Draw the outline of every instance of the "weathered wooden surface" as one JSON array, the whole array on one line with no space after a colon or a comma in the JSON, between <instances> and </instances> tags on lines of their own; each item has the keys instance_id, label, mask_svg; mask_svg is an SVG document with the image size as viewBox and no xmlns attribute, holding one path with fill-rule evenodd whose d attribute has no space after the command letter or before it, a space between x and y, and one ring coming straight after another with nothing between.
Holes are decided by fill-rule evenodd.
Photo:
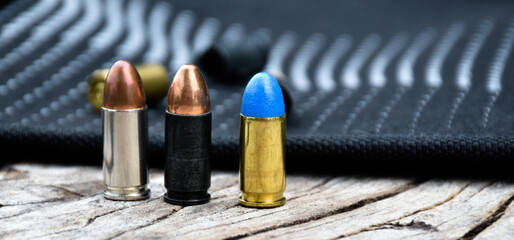
<instances>
[{"instance_id":1,"label":"weathered wooden surface","mask_svg":"<svg viewBox=\"0 0 514 240\"><path fill-rule=\"evenodd\" d=\"M214 172L211 189L212 201L205 205L185 207L170 205L163 202L162 197L164 192L162 171L151 170L151 198L145 201L129 202L106 201L101 194L103 187L101 169L93 167L71 167L18 164L3 169L0 173L0 239L44 239L51 238L82 239L88 238L100 239L109 238L124 239L147 238L214 239L267 239L272 238L295 239L333 239L338 238L361 239L385 239L398 238L421 239L510 239L514 238L514 183L495 182L426 180L422 182L408 179L389 179L342 177L320 177L288 176L286 196L288 200L285 206L271 209L254 209L239 206L237 199L239 195L237 173Z\"/></svg>"}]
</instances>

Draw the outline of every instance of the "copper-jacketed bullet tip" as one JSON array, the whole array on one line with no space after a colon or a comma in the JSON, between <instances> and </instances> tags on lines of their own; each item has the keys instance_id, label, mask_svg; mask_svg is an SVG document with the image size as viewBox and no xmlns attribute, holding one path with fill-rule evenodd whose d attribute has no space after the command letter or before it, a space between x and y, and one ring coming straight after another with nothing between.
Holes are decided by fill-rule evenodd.
<instances>
[{"instance_id":1,"label":"copper-jacketed bullet tip","mask_svg":"<svg viewBox=\"0 0 514 240\"><path fill-rule=\"evenodd\" d=\"M118 110L142 108L146 106L145 92L139 75L135 67L129 61L119 60L111 68L107 76L104 89L103 106L105 108Z\"/></svg>"},{"instance_id":2,"label":"copper-jacketed bullet tip","mask_svg":"<svg viewBox=\"0 0 514 240\"><path fill-rule=\"evenodd\" d=\"M207 85L198 67L190 64L181 65L174 78L168 93L168 100L167 111L170 113L182 115L196 115L210 112L210 100Z\"/></svg>"}]
</instances>

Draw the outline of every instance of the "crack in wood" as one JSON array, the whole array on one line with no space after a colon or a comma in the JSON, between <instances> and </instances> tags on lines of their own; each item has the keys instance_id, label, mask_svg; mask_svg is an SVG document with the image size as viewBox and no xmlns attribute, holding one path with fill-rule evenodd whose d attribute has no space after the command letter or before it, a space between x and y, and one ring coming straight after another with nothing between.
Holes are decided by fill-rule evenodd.
<instances>
[{"instance_id":1,"label":"crack in wood","mask_svg":"<svg viewBox=\"0 0 514 240\"><path fill-rule=\"evenodd\" d=\"M169 208L160 203L162 196L154 196L148 201L138 203L122 204L114 206L102 198L101 194L91 198L97 190L73 182L69 185L63 184L53 181L46 181L44 186L34 185L42 182L32 180L43 175L38 173L27 180L17 181L13 192L18 191L29 197L33 193L40 193L33 203L26 203L27 199L16 201L12 199L3 202L12 206L0 206L3 213L16 216L44 209L43 213L53 215L49 218L44 216L38 217L36 226L29 223L31 218L37 215L28 214L21 218L10 218L6 223L12 229L7 233L13 236L43 236L43 238L59 238L92 234L101 238L120 239L136 236L170 236L165 230L183 220L194 222L194 226L179 230L176 234L185 237L200 236L202 232L210 236L231 239L239 239L247 236L260 238L266 236L284 237L290 234L304 235L297 230L316 236L336 237L341 234L345 237L369 231L358 236L393 236L397 233L420 237L428 235L433 236L448 236L456 223L460 228L458 215L470 213L465 210L457 211L451 209L463 201L469 207L482 206L483 201L494 201L486 205L486 209L473 208L473 219L466 223L452 238L461 237L465 239L477 238L494 229L496 235L507 231L504 220L508 220L509 209L514 207L514 194L508 186L488 191L489 182L482 182L478 185L471 181L466 182L458 181L454 183L441 181L441 185L430 183L424 187L416 186L419 191L401 194L404 187L420 181L402 181L390 187L372 186L378 190L358 192L343 201L333 193L341 188L355 184L367 183L370 179L352 178L323 178L297 177L309 185L296 186L292 190L291 200L298 206L304 195L310 196L314 194L329 202L340 200L336 205L316 205L306 213L296 208L286 208L255 214L252 209L241 208L234 197L236 193L236 187L231 185L238 180L233 176L220 176L211 191L222 190L213 196L212 200L223 205L211 209L211 206L181 210L177 207ZM427 188L427 197L434 197L427 200L424 195L419 197L423 202L416 202L415 206L404 206L410 202L404 196L417 196ZM223 217L202 226L203 221L197 221L195 216L210 216ZM352 218L363 215L370 218L371 222L354 225ZM60 204L65 204L64 214L51 214L53 209ZM75 210L74 200L83 199L79 208ZM454 217L458 219L440 226L439 223ZM401 200L402 208L395 209L396 200ZM338 231L315 233L327 229L342 229ZM449 215L437 209L447 209L453 210ZM131 221L134 214L143 216L135 221ZM294 215L289 218L287 210L291 210ZM96 170L91 172L95 177L99 177ZM442 219L430 213L441 214ZM105 228L110 224L113 228ZM444 193L437 190L444 189Z\"/></svg>"},{"instance_id":2,"label":"crack in wood","mask_svg":"<svg viewBox=\"0 0 514 240\"><path fill-rule=\"evenodd\" d=\"M62 197L60 198L53 198L41 201L35 202L29 202L18 204L0 204L0 205L4 206L8 206L12 207L17 206L22 206L31 205L47 203L58 202L63 201L67 198ZM1 217L0 219L2 219Z\"/></svg>"},{"instance_id":3,"label":"crack in wood","mask_svg":"<svg viewBox=\"0 0 514 240\"><path fill-rule=\"evenodd\" d=\"M499 219L503 216L507 208L512 202L514 199L514 193L513 195L503 203L490 215L481 223L476 226L465 234L460 238L458 239L465 240L472 239L474 238L480 233L492 225Z\"/></svg>"},{"instance_id":4,"label":"crack in wood","mask_svg":"<svg viewBox=\"0 0 514 240\"><path fill-rule=\"evenodd\" d=\"M117 211L123 210L129 208L127 207L119 209L118 209L106 212L102 214L93 216L94 217L88 218L88 220L84 226L80 228L84 228L88 226L93 223L96 219L113 213Z\"/></svg>"},{"instance_id":5,"label":"crack in wood","mask_svg":"<svg viewBox=\"0 0 514 240\"><path fill-rule=\"evenodd\" d=\"M81 197L85 197L84 195L79 193L66 188L61 186L53 185L48 185L48 186L56 188L61 190L65 192L65 193L69 193L69 194Z\"/></svg>"},{"instance_id":6,"label":"crack in wood","mask_svg":"<svg viewBox=\"0 0 514 240\"><path fill-rule=\"evenodd\" d=\"M97 219L113 213L131 208L135 207L152 202L158 200L163 201L161 196L155 198L148 201L142 202L142 203L125 207L111 211L98 215L92 217L88 219L88 221L84 226L80 227L52 233L41 236L39 237L43 237L49 235L59 234L63 233L77 230L85 228L91 224ZM108 239L112 239L120 236L126 233L141 229L157 223L164 220L175 213L182 209L186 208L187 207L182 207L179 209L174 209L170 213L157 218L153 220L148 224L143 225L125 232L119 233L113 236L109 237L108 238ZM210 193L214 193L222 190L226 188L220 188ZM228 184L225 185L227 185L226 187L232 186ZM100 200L96 200L97 203ZM232 197L230 196L226 195L228 196L226 197ZM238 204L234 205L237 206Z\"/></svg>"},{"instance_id":7,"label":"crack in wood","mask_svg":"<svg viewBox=\"0 0 514 240\"><path fill-rule=\"evenodd\" d=\"M489 183L484 185L471 195L466 199L465 198L464 202L470 201L468 200L472 198L476 195L481 192L488 187L492 186L493 184L493 182L489 182Z\"/></svg>"},{"instance_id":8,"label":"crack in wood","mask_svg":"<svg viewBox=\"0 0 514 240\"><path fill-rule=\"evenodd\" d=\"M394 223L390 222L379 224L359 230L360 231L352 233L345 235L341 235L333 239L341 239L346 237L353 236L366 232L380 230L388 229L392 229L401 230L406 228L423 230L430 231L439 231L437 227L422 221L417 221L413 220L407 224L403 224L399 222Z\"/></svg>"},{"instance_id":9,"label":"crack in wood","mask_svg":"<svg viewBox=\"0 0 514 240\"><path fill-rule=\"evenodd\" d=\"M202 229L204 230L208 230L218 228L224 225L222 224L218 224L207 228ZM230 209L234 208L240 205L239 202L236 204L231 205L224 209L224 211L226 211ZM195 231L197 230L194 230L194 231L190 231L183 234L184 236L189 234ZM253 210L248 213L254 212L259 210L257 209L251 209ZM248 219L243 219L245 220L241 220L244 221Z\"/></svg>"},{"instance_id":10,"label":"crack in wood","mask_svg":"<svg viewBox=\"0 0 514 240\"><path fill-rule=\"evenodd\" d=\"M328 177L330 178L326 178L326 179L305 191L303 192L307 192L310 190L318 188L326 184L332 180L336 178L334 177ZM281 209L278 211L269 213L264 215L260 215L255 217L251 217L246 219L241 220L240 222L251 220L257 218L263 217L264 216L276 214L278 212L285 211L285 209ZM324 190L320 190L321 191L312 192L311 193L293 197L288 199L290 200L289 201L296 199L302 196L312 195L318 192L320 192ZM235 207L240 206L247 208L248 207L243 206L238 203L225 208L225 211L231 209ZM219 225L212 226L208 228L202 229L204 230L208 230L218 228L224 224L217 224ZM246 213L249 213L257 211L259 210L254 208L248 208L252 210ZM187 232L183 235L187 235L191 233L192 232ZM227 198L228 197L234 197L231 195L226 195ZM221 196L223 197L212 198L215 199L225 197L225 196ZM244 237L246 236L241 236ZM232 238L227 238L230 239Z\"/></svg>"},{"instance_id":11,"label":"crack in wood","mask_svg":"<svg viewBox=\"0 0 514 240\"><path fill-rule=\"evenodd\" d=\"M63 233L81 229L86 227L95 221L97 218L111 214L119 210L121 210L129 207L125 207L125 208L114 210L97 215L94 216L90 218L88 218L88 220L85 225L81 227L64 230L55 232L48 233L43 235L37 236L34 238L40 238L45 237L51 235L61 234Z\"/></svg>"},{"instance_id":12,"label":"crack in wood","mask_svg":"<svg viewBox=\"0 0 514 240\"><path fill-rule=\"evenodd\" d=\"M67 197L61 197L59 198L53 198L35 202L29 202L18 204L0 204L0 207L6 206L7 207L14 207L32 205L44 204L49 203L53 203L62 202L68 199ZM85 196L78 193L70 190L63 187L52 185L48 185L51 187L61 190L74 196L85 197ZM6 219L23 215L27 213L31 212L30 209L29 211L25 211L18 214L13 215L4 217L0 217L0 219ZM90 196L91 198L99 194L95 194ZM72 199L70 200L74 200L76 199Z\"/></svg>"},{"instance_id":13,"label":"crack in wood","mask_svg":"<svg viewBox=\"0 0 514 240\"><path fill-rule=\"evenodd\" d=\"M19 170L11 166L6 166L4 169L0 170L0 174L2 177L0 180L0 181L17 180L25 179L28 177L27 174L29 172L25 171Z\"/></svg>"},{"instance_id":14,"label":"crack in wood","mask_svg":"<svg viewBox=\"0 0 514 240\"><path fill-rule=\"evenodd\" d=\"M89 226L91 224L97 219L114 213L120 211L131 208L150 202L154 201L159 199L160 198L156 198L148 201L143 202L138 204L133 205L124 207L110 211L99 214L89 218L85 225L77 228L74 228L61 231L53 232L46 234L38 236L37 235L38 238L45 237L51 235L61 234L67 232L73 231L85 228Z\"/></svg>"},{"instance_id":15,"label":"crack in wood","mask_svg":"<svg viewBox=\"0 0 514 240\"><path fill-rule=\"evenodd\" d=\"M416 182L405 185L399 188L392 192L385 193L381 195L370 198L363 199L347 206L338 209L322 214L303 219L299 219L292 222L266 228L251 232L250 233L240 234L232 237L224 238L224 240L231 240L240 239L245 237L252 236L274 230L293 226L319 220L328 217L344 213L349 212L362 207L369 204L393 197L401 193L409 190L419 185L421 182Z\"/></svg>"},{"instance_id":16,"label":"crack in wood","mask_svg":"<svg viewBox=\"0 0 514 240\"><path fill-rule=\"evenodd\" d=\"M45 186L47 185L42 185L41 186L46 187L50 187L59 190L64 196L59 197L55 198L46 199L46 200L32 202L28 202L17 204L0 204L0 207L5 206L21 206L38 204L54 202L58 202L68 200L74 200L74 197L77 197L81 198L85 196L81 194L68 189L60 186L55 185L51 185ZM39 186L41 185L31 185L32 186ZM33 193L35 192L28 190ZM71 195L72 197L67 197Z\"/></svg>"},{"instance_id":17,"label":"crack in wood","mask_svg":"<svg viewBox=\"0 0 514 240\"><path fill-rule=\"evenodd\" d=\"M446 203L454 199L458 195L464 191L465 189L471 185L471 183L468 183L456 192L452 194L447 198L442 201L436 203L427 207L417 210L411 213L387 222L373 225L345 235L341 235L335 238L336 239L352 236L365 232L386 229L400 229L406 227L425 230L438 231L437 226L433 226L422 221L416 221L412 220L409 224L402 224L398 221L405 218L412 216L421 212L427 211L433 209Z\"/></svg>"},{"instance_id":18,"label":"crack in wood","mask_svg":"<svg viewBox=\"0 0 514 240\"><path fill-rule=\"evenodd\" d=\"M304 192L308 192L312 190L317 189L325 185L332 180L336 178L333 177L328 177L330 178L327 178L320 183L312 187L305 190L304 191ZM315 194L324 190L320 190L318 191L306 194L300 194L296 196L289 198L289 201L292 200L308 195Z\"/></svg>"},{"instance_id":19,"label":"crack in wood","mask_svg":"<svg viewBox=\"0 0 514 240\"><path fill-rule=\"evenodd\" d=\"M5 219L6 219L19 216L27 213L31 211L30 210L26 210L26 211L18 213L19 214L16 214L4 217L0 217L0 220Z\"/></svg>"},{"instance_id":20,"label":"crack in wood","mask_svg":"<svg viewBox=\"0 0 514 240\"><path fill-rule=\"evenodd\" d=\"M166 219L177 212L182 209L184 209L184 207L177 209L172 209L172 211L170 211L170 213L164 215L153 220L147 224L142 225L128 231L123 232L116 234L113 236L106 238L109 239L114 239L118 237L127 233L139 230L147 227L157 223Z\"/></svg>"},{"instance_id":21,"label":"crack in wood","mask_svg":"<svg viewBox=\"0 0 514 240\"><path fill-rule=\"evenodd\" d=\"M56 201L51 200L53 201L46 201L31 203L12 205L1 205L4 206L11 207L15 207L27 205L42 205L55 203L62 202L60 201L54 200ZM27 209L16 214L10 215L11 216L0 217L0 220L4 219L2 220L8 219L14 217L20 216L31 212L32 210L32 208L35 208L39 206L34 206L34 207Z\"/></svg>"},{"instance_id":22,"label":"crack in wood","mask_svg":"<svg viewBox=\"0 0 514 240\"><path fill-rule=\"evenodd\" d=\"M34 202L22 204L5 205L1 205L4 206L15 207L19 206L30 205L36 205L40 204L42 205L54 203L63 202L57 199L51 199L49 200L42 201L38 202ZM0 217L0 219L6 219L23 215L31 212L31 209L28 209L28 210L9 216L4 217ZM103 193L99 193L89 196L90 198ZM94 202L98 203L98 199Z\"/></svg>"},{"instance_id":23,"label":"crack in wood","mask_svg":"<svg viewBox=\"0 0 514 240\"><path fill-rule=\"evenodd\" d=\"M405 218L412 216L421 212L427 211L433 209L446 203L451 201L452 200L461 193L468 187L472 184L470 183L468 183L456 192L453 194L452 194L447 198L442 201L429 206L418 210L406 215L396 219L388 222L388 223L392 224L393 222L398 221ZM437 227L436 225L435 228L436 228L441 225L440 223Z\"/></svg>"},{"instance_id":24,"label":"crack in wood","mask_svg":"<svg viewBox=\"0 0 514 240\"><path fill-rule=\"evenodd\" d=\"M389 222L376 227L365 229L364 231L358 232L360 233L370 231L386 229L396 229L400 230L406 228L423 230L430 231L439 231L437 227L427 223L423 221L417 221L413 220L407 224L398 222L394 223ZM341 238L355 235L357 234L352 234L350 235L343 235L337 238Z\"/></svg>"},{"instance_id":25,"label":"crack in wood","mask_svg":"<svg viewBox=\"0 0 514 240\"><path fill-rule=\"evenodd\" d=\"M413 220L409 223L405 224L397 223L389 225L392 226L394 228L400 229L405 228L417 229L429 231L439 231L436 226L434 226L423 221L417 221Z\"/></svg>"},{"instance_id":26,"label":"crack in wood","mask_svg":"<svg viewBox=\"0 0 514 240\"><path fill-rule=\"evenodd\" d=\"M492 182L490 183L485 185L478 189L479 190L475 192L465 199L464 198L463 202L467 202L468 201L476 195L481 192L485 189L493 184ZM466 213L462 213L462 214L455 216L449 219L438 224L436 227L438 227L452 221L465 215L466 215Z\"/></svg>"},{"instance_id":27,"label":"crack in wood","mask_svg":"<svg viewBox=\"0 0 514 240\"><path fill-rule=\"evenodd\" d=\"M219 196L211 198L211 201L219 199L227 198L231 198L234 196L232 195L221 195L223 196ZM224 209L224 211L231 209L240 205L238 201L236 204L231 205ZM227 189L225 188L221 188L216 190L210 193L212 193L212 194L222 190ZM209 228L206 228L206 230L219 227L221 225L217 225ZM229 187L233 186L227 184L227 188ZM180 209L183 209L187 207L188 206L185 206ZM186 235L190 233L191 232L188 232L183 235ZM255 211L257 211L256 208Z\"/></svg>"}]
</instances>

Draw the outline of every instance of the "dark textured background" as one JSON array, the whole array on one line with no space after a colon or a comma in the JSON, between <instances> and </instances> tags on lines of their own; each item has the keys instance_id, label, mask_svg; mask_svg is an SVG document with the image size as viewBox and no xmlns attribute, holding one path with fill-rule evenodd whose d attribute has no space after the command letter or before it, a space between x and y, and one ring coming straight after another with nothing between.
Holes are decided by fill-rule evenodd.
<instances>
[{"instance_id":1,"label":"dark textured background","mask_svg":"<svg viewBox=\"0 0 514 240\"><path fill-rule=\"evenodd\" d=\"M296 99L293 112L288 115L288 170L350 172L355 168L367 172L370 165L378 166L375 171L399 171L399 164L409 168L411 173L443 172L446 168L463 167L465 172L473 168L480 174L493 174L503 168L485 170L481 165L493 161L507 163L514 157L513 118L514 61L512 45L514 41L514 3L509 1L279 1L177 1L173 2L128 0L122 1L88 0L65 1L47 0L38 1L18 0L3 5L0 12L0 149L9 160L101 164L101 120L86 101L86 76L96 69L109 67L116 59L126 59L135 63L158 62L170 68L170 79L180 64L194 62L196 56L212 43L221 39L238 39L262 27L270 31L273 42L266 69L284 72L290 77ZM239 108L245 80L229 86L207 78L211 95L213 118L213 167L237 169ZM149 122L151 162L157 166L163 163L164 121L164 101L149 110ZM413 72L411 79L397 73Z\"/></svg>"}]
</instances>

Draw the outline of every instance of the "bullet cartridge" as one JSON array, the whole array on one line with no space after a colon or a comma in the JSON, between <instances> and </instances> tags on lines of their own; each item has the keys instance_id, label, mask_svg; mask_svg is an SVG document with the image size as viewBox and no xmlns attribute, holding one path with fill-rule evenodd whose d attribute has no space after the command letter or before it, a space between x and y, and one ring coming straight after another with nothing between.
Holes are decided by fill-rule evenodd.
<instances>
[{"instance_id":1,"label":"bullet cartridge","mask_svg":"<svg viewBox=\"0 0 514 240\"><path fill-rule=\"evenodd\" d=\"M279 85L272 75L265 73L257 73L250 81L245 90L240 118L240 164L239 168L240 188L242 194L239 200L242 206L264 208L282 206L286 200L283 194L286 188L285 162L286 120L283 97Z\"/></svg>"}]
</instances>

